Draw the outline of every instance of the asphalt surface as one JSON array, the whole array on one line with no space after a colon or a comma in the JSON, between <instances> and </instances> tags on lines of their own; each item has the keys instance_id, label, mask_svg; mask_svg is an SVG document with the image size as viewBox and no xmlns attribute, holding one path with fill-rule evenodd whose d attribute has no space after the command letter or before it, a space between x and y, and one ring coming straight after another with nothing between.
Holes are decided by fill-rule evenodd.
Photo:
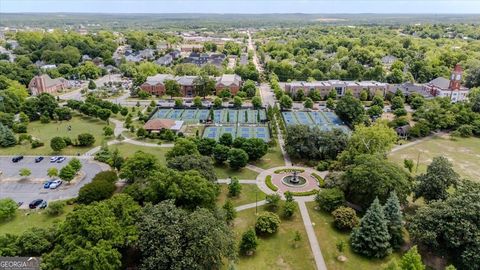
<instances>
[{"instance_id":1,"label":"asphalt surface","mask_svg":"<svg viewBox=\"0 0 480 270\"><path fill-rule=\"evenodd\" d=\"M80 158L82 165L81 173L85 176L74 184L68 185L64 183L58 188L53 190L43 188L44 181L50 179L47 175L48 168L55 167L60 169L67 164L72 157L66 157L66 160L61 163L50 163L50 156L46 156L44 160L38 163L34 162L35 157L26 157L22 160L16 163L11 162L12 157L0 157L0 170L2 173L0 176L0 198L11 198L17 202L23 202L22 208L27 206L33 199L43 199L48 201L73 198L77 196L80 188L91 181L94 176L99 172L105 170L105 166L90 159ZM20 168L27 168L31 170L31 175L26 179L18 181L20 179L19 172Z\"/></svg>"}]
</instances>

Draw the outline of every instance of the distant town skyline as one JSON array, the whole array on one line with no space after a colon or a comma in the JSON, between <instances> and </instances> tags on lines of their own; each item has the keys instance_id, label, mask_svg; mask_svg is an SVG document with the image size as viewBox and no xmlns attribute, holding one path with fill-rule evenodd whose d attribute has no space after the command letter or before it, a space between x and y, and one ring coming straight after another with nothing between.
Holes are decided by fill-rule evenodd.
<instances>
[{"instance_id":1,"label":"distant town skyline","mask_svg":"<svg viewBox=\"0 0 480 270\"><path fill-rule=\"evenodd\" d=\"M400 13L425 14L480 14L480 1L474 0L355 0L300 0L296 1L288 0L206 0L141 0L135 1L129 0L10 0L0 0L0 13L40 12L63 12L86 13L237 13L250 14L273 13L363 13L379 13L383 14Z\"/></svg>"}]
</instances>

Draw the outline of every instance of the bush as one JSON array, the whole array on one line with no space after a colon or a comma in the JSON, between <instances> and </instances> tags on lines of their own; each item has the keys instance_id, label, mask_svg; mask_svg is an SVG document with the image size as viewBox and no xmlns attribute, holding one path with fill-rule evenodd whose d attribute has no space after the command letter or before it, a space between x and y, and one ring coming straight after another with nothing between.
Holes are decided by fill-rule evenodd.
<instances>
[{"instance_id":1,"label":"bush","mask_svg":"<svg viewBox=\"0 0 480 270\"><path fill-rule=\"evenodd\" d=\"M3 198L5 199L0 199L0 220L6 220L14 217L15 216L16 210L18 207L16 202L10 198Z\"/></svg>"},{"instance_id":2,"label":"bush","mask_svg":"<svg viewBox=\"0 0 480 270\"><path fill-rule=\"evenodd\" d=\"M316 167L317 170L320 171L324 171L328 170L328 169L330 165L331 164L327 161L320 161Z\"/></svg>"},{"instance_id":3,"label":"bush","mask_svg":"<svg viewBox=\"0 0 480 270\"><path fill-rule=\"evenodd\" d=\"M318 190L311 190L307 191L302 191L296 192L292 192L290 193L294 196L307 196L316 195L318 192Z\"/></svg>"},{"instance_id":4,"label":"bush","mask_svg":"<svg viewBox=\"0 0 480 270\"><path fill-rule=\"evenodd\" d=\"M258 240L255 231L256 230L250 229L243 233L242 238L240 244L240 253L243 255L247 255L252 252L255 251L258 244Z\"/></svg>"},{"instance_id":5,"label":"bush","mask_svg":"<svg viewBox=\"0 0 480 270\"><path fill-rule=\"evenodd\" d=\"M268 194L270 195L266 195L266 204L268 208L272 211L276 212L278 208L279 204L281 198L280 195L276 194Z\"/></svg>"},{"instance_id":6,"label":"bush","mask_svg":"<svg viewBox=\"0 0 480 270\"><path fill-rule=\"evenodd\" d=\"M295 171L299 173L302 173L306 170L300 169L294 169L290 168L287 168L283 169L279 169L274 171L275 174L286 173L291 172L293 173Z\"/></svg>"},{"instance_id":7,"label":"bush","mask_svg":"<svg viewBox=\"0 0 480 270\"><path fill-rule=\"evenodd\" d=\"M332 214L334 218L334 226L340 230L350 230L359 225L360 221L356 214L354 209L347 207L345 207L341 206L332 212Z\"/></svg>"},{"instance_id":8,"label":"bush","mask_svg":"<svg viewBox=\"0 0 480 270\"><path fill-rule=\"evenodd\" d=\"M12 130L16 133L27 133L27 125L22 123L15 123L13 126Z\"/></svg>"},{"instance_id":9,"label":"bush","mask_svg":"<svg viewBox=\"0 0 480 270\"><path fill-rule=\"evenodd\" d=\"M315 173L312 173L311 176L315 178L317 180L318 184L319 187L323 188L325 186L325 182L322 178L322 177Z\"/></svg>"},{"instance_id":10,"label":"bush","mask_svg":"<svg viewBox=\"0 0 480 270\"><path fill-rule=\"evenodd\" d=\"M66 147L67 146L63 138L59 137L55 137L51 139L50 143L50 147L56 152L60 151Z\"/></svg>"},{"instance_id":11,"label":"bush","mask_svg":"<svg viewBox=\"0 0 480 270\"><path fill-rule=\"evenodd\" d=\"M92 180L93 181L106 181L111 183L115 183L118 179L118 176L116 172L114 171L103 171L98 173L97 173Z\"/></svg>"},{"instance_id":12,"label":"bush","mask_svg":"<svg viewBox=\"0 0 480 270\"><path fill-rule=\"evenodd\" d=\"M471 125L461 125L456 131L460 137L469 137L473 136L473 131L474 127Z\"/></svg>"},{"instance_id":13,"label":"bush","mask_svg":"<svg viewBox=\"0 0 480 270\"><path fill-rule=\"evenodd\" d=\"M51 216L57 216L63 214L64 210L65 205L66 207L66 202L64 201L55 201L50 203L46 209L46 213Z\"/></svg>"},{"instance_id":14,"label":"bush","mask_svg":"<svg viewBox=\"0 0 480 270\"><path fill-rule=\"evenodd\" d=\"M78 145L81 146L92 146L95 142L95 138L92 134L88 133L81 133L83 134L79 134L77 138L78 138Z\"/></svg>"},{"instance_id":15,"label":"bush","mask_svg":"<svg viewBox=\"0 0 480 270\"><path fill-rule=\"evenodd\" d=\"M294 214L297 207L296 203L293 201L289 201L285 202L283 210L283 216L286 218L291 218Z\"/></svg>"},{"instance_id":16,"label":"bush","mask_svg":"<svg viewBox=\"0 0 480 270\"><path fill-rule=\"evenodd\" d=\"M272 234L276 232L281 222L279 216L271 212L264 212L260 214L259 214L256 221L255 228L258 233L265 234Z\"/></svg>"},{"instance_id":17,"label":"bush","mask_svg":"<svg viewBox=\"0 0 480 270\"><path fill-rule=\"evenodd\" d=\"M334 188L330 189L325 189L318 193L317 197L316 195L315 201L318 203L319 207L326 211L330 213L332 211L341 206L345 203L345 199L343 191L337 188Z\"/></svg>"},{"instance_id":18,"label":"bush","mask_svg":"<svg viewBox=\"0 0 480 270\"><path fill-rule=\"evenodd\" d=\"M269 176L266 176L265 182L268 188L269 187L271 190L276 191L278 190L278 187L273 184L271 178L272 178L271 175L267 175Z\"/></svg>"},{"instance_id":19,"label":"bush","mask_svg":"<svg viewBox=\"0 0 480 270\"><path fill-rule=\"evenodd\" d=\"M89 204L93 202L98 201L104 200L110 198L113 194L116 188L114 183L104 180L97 180L87 184L80 189L78 197L76 202L83 204Z\"/></svg>"},{"instance_id":20,"label":"bush","mask_svg":"<svg viewBox=\"0 0 480 270\"><path fill-rule=\"evenodd\" d=\"M44 143L38 140L34 139L33 141L32 139L31 146L32 149L44 146Z\"/></svg>"}]
</instances>

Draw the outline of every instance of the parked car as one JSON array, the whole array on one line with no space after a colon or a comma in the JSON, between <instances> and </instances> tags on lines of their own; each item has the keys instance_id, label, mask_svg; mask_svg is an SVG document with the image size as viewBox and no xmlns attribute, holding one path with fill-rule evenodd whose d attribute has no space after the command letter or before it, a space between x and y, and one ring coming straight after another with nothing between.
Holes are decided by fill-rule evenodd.
<instances>
[{"instance_id":1,"label":"parked car","mask_svg":"<svg viewBox=\"0 0 480 270\"><path fill-rule=\"evenodd\" d=\"M64 157L58 157L57 161L55 162L60 163L61 163L67 159Z\"/></svg>"},{"instance_id":2,"label":"parked car","mask_svg":"<svg viewBox=\"0 0 480 270\"><path fill-rule=\"evenodd\" d=\"M43 200L41 199L35 199L37 200L33 200L29 205L30 210L31 209L35 209L43 203Z\"/></svg>"},{"instance_id":3,"label":"parked car","mask_svg":"<svg viewBox=\"0 0 480 270\"><path fill-rule=\"evenodd\" d=\"M37 163L41 162L44 158L45 157L40 156L35 158L35 163Z\"/></svg>"},{"instance_id":4,"label":"parked car","mask_svg":"<svg viewBox=\"0 0 480 270\"><path fill-rule=\"evenodd\" d=\"M44 202L43 200L39 206L40 209L43 209L47 207L47 201L44 200Z\"/></svg>"},{"instance_id":5,"label":"parked car","mask_svg":"<svg viewBox=\"0 0 480 270\"><path fill-rule=\"evenodd\" d=\"M50 181L46 181L44 184L44 188L46 189L50 188L50 185L55 181L53 180L48 180Z\"/></svg>"},{"instance_id":6,"label":"parked car","mask_svg":"<svg viewBox=\"0 0 480 270\"><path fill-rule=\"evenodd\" d=\"M63 182L62 180L56 180L52 181L52 182L49 187L51 189L55 189L59 187Z\"/></svg>"},{"instance_id":7,"label":"parked car","mask_svg":"<svg viewBox=\"0 0 480 270\"><path fill-rule=\"evenodd\" d=\"M16 163L24 158L21 154L20 156L16 156L12 158L12 162Z\"/></svg>"},{"instance_id":8,"label":"parked car","mask_svg":"<svg viewBox=\"0 0 480 270\"><path fill-rule=\"evenodd\" d=\"M53 163L57 161L59 157L58 156L54 156L50 158L50 162Z\"/></svg>"}]
</instances>

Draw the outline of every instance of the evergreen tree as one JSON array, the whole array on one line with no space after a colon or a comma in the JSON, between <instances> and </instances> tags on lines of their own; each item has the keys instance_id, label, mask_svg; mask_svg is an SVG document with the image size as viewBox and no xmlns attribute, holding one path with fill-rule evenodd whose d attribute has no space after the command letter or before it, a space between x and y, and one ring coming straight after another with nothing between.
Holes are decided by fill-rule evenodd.
<instances>
[{"instance_id":1,"label":"evergreen tree","mask_svg":"<svg viewBox=\"0 0 480 270\"><path fill-rule=\"evenodd\" d=\"M3 147L7 147L14 146L16 143L16 139L14 134L12 130L9 128L5 126L0 123L0 146Z\"/></svg>"},{"instance_id":2,"label":"evergreen tree","mask_svg":"<svg viewBox=\"0 0 480 270\"><path fill-rule=\"evenodd\" d=\"M387 225L389 233L391 237L390 243L394 249L398 249L403 243L403 233L402 235L403 224L402 219L403 221L402 211L401 213L400 204L396 192L390 192L390 196L387 200L385 205L383 209L384 210L385 218L387 221Z\"/></svg>"},{"instance_id":3,"label":"evergreen tree","mask_svg":"<svg viewBox=\"0 0 480 270\"><path fill-rule=\"evenodd\" d=\"M231 180L230 184L228 186L228 196L231 197L237 197L240 195L242 187L239 182L239 181L236 177L232 177Z\"/></svg>"},{"instance_id":4,"label":"evergreen tree","mask_svg":"<svg viewBox=\"0 0 480 270\"><path fill-rule=\"evenodd\" d=\"M417 246L413 246L408 252L403 255L400 264L400 268L403 270L425 270L425 266L422 262L421 255L418 253Z\"/></svg>"},{"instance_id":5,"label":"evergreen tree","mask_svg":"<svg viewBox=\"0 0 480 270\"><path fill-rule=\"evenodd\" d=\"M353 250L357 253L364 255L368 257L383 258L391 253L390 236L388 232L387 221L384 215L383 209L379 202L378 198L376 198L371 205L362 219L359 227L355 228L352 232L350 241Z\"/></svg>"},{"instance_id":6,"label":"evergreen tree","mask_svg":"<svg viewBox=\"0 0 480 270\"><path fill-rule=\"evenodd\" d=\"M233 204L230 200L227 200L223 206L222 208L223 208L225 214L225 218L228 224L232 224L231 223L235 218L237 215L237 213Z\"/></svg>"},{"instance_id":7,"label":"evergreen tree","mask_svg":"<svg viewBox=\"0 0 480 270\"><path fill-rule=\"evenodd\" d=\"M442 156L434 157L432 163L428 166L426 174L422 174L417 177L417 185L415 189L415 198L423 197L427 203L434 200L445 200L448 196L448 189L452 186L457 186L459 179L459 175L453 170L453 166L451 162L446 158Z\"/></svg>"}]
</instances>

